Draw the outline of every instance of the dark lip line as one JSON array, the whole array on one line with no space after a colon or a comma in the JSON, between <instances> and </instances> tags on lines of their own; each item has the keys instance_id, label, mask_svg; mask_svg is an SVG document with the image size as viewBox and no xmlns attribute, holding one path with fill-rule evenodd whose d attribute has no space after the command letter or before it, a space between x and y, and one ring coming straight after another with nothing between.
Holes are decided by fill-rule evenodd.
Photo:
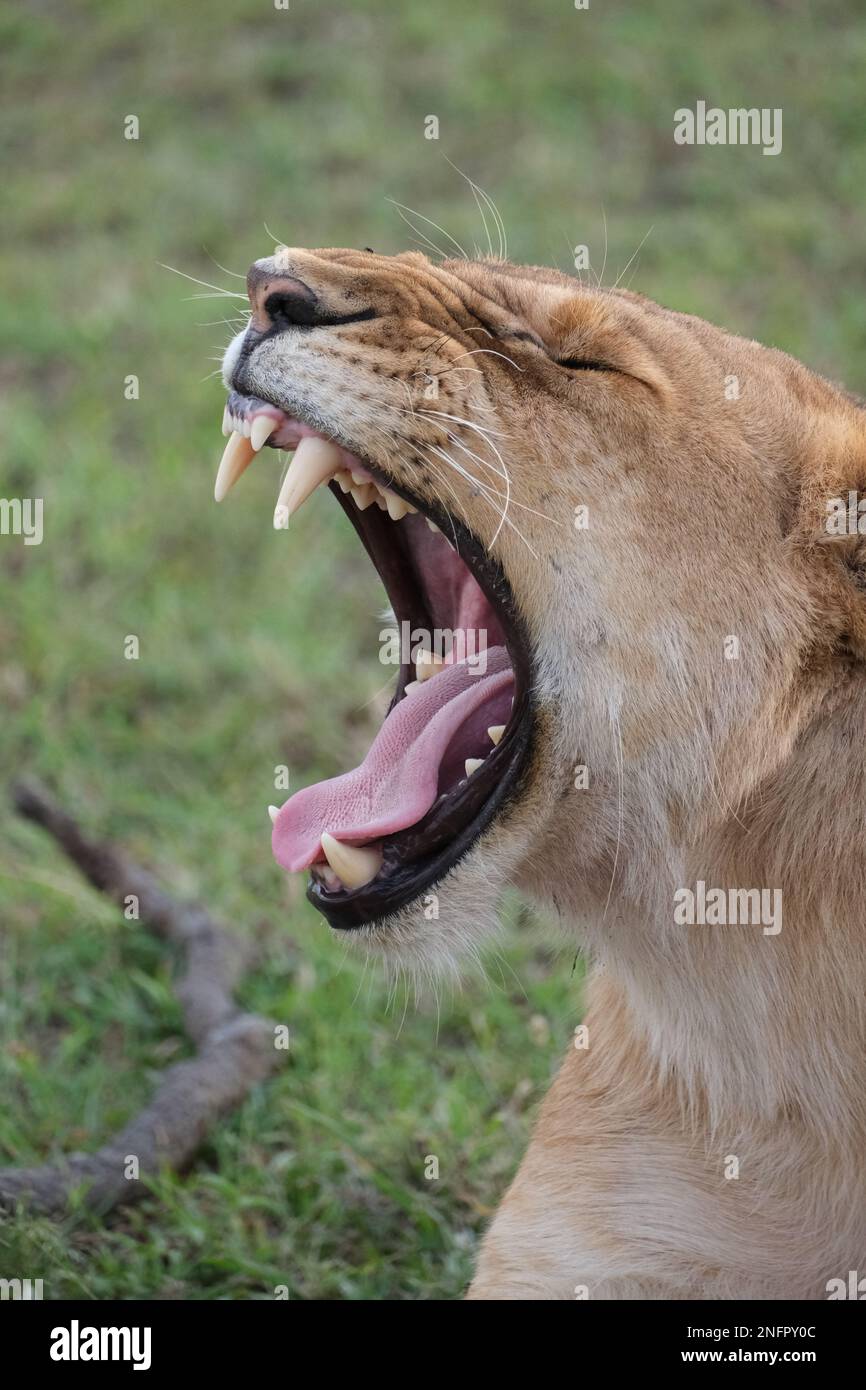
<instances>
[{"instance_id":1,"label":"dark lip line","mask_svg":"<svg viewBox=\"0 0 866 1390\"><path fill-rule=\"evenodd\" d=\"M507 802L517 786L531 750L534 730L529 639L503 570L463 522L413 494L367 458L351 441L295 409L290 412L256 391L255 397L318 431L355 456L376 480L409 502L454 540L457 552L500 617L515 679L514 703L505 734L470 779L436 803L422 820L383 841L383 866L375 880L361 888L331 893L312 878L305 895L335 930L356 930L373 924L421 897L460 861ZM328 485L351 523L381 580L382 575L358 522L361 515L333 482ZM412 847L423 839L444 840L444 847L411 859ZM402 696L408 673L402 669L391 708ZM453 820L459 816L462 822L453 835L448 833ZM242 395L254 394L237 386L233 376L232 387ZM469 816L460 814L469 805Z\"/></svg>"}]
</instances>

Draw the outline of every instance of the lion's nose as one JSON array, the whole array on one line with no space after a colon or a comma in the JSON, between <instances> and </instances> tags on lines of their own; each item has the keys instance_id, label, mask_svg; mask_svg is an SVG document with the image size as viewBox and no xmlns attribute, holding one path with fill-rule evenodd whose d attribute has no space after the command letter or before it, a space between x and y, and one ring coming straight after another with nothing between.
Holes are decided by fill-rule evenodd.
<instances>
[{"instance_id":1,"label":"lion's nose","mask_svg":"<svg viewBox=\"0 0 866 1390\"><path fill-rule=\"evenodd\" d=\"M293 277L269 274L254 264L247 277L247 289L252 311L251 326L261 332L301 325L312 326L317 322L317 297L310 288L301 281Z\"/></svg>"}]
</instances>

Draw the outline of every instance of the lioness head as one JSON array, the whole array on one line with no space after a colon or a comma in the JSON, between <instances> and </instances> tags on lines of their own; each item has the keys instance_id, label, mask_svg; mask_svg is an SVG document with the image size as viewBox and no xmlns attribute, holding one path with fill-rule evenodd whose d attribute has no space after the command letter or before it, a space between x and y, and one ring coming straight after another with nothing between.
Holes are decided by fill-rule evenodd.
<instances>
[{"instance_id":1,"label":"lioness head","mask_svg":"<svg viewBox=\"0 0 866 1390\"><path fill-rule=\"evenodd\" d=\"M825 500L858 485L864 459L862 415L854 402L790 358L625 291L590 288L556 271L489 261L432 263L422 255L281 248L248 272L252 320L225 353L227 447L216 485L219 499L263 446L296 451L278 498L274 524L284 526L319 483L330 487L383 579L405 642L391 710L359 769L295 794L274 814L273 853L288 871L311 871L310 898L332 924L411 960L446 954L494 921L500 890L511 883L569 915L592 907L605 925L684 877L689 853L740 811L783 762L820 701L855 675L866 631L858 537L827 545Z\"/></svg>"}]
</instances>

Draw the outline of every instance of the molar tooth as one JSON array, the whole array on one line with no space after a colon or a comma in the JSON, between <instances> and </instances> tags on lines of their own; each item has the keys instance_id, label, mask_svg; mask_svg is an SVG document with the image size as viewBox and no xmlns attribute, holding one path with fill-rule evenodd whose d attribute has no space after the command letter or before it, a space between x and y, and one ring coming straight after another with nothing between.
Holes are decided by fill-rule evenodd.
<instances>
[{"instance_id":1,"label":"molar tooth","mask_svg":"<svg viewBox=\"0 0 866 1390\"><path fill-rule=\"evenodd\" d=\"M336 473L334 479L344 494L352 493L352 475L347 471L341 471Z\"/></svg>"},{"instance_id":2,"label":"molar tooth","mask_svg":"<svg viewBox=\"0 0 866 1390\"><path fill-rule=\"evenodd\" d=\"M429 518L425 518L427 526L433 533L441 534L440 529L434 521L428 517Z\"/></svg>"},{"instance_id":3,"label":"molar tooth","mask_svg":"<svg viewBox=\"0 0 866 1390\"><path fill-rule=\"evenodd\" d=\"M321 846L330 867L348 888L359 888L372 881L381 868L383 857L382 850L372 846L357 847L344 844L336 840L331 834L326 832L321 837Z\"/></svg>"},{"instance_id":4,"label":"molar tooth","mask_svg":"<svg viewBox=\"0 0 866 1390\"><path fill-rule=\"evenodd\" d=\"M469 758L465 760L465 771L467 778L472 775L475 771L483 765L484 759L474 758Z\"/></svg>"},{"instance_id":5,"label":"molar tooth","mask_svg":"<svg viewBox=\"0 0 866 1390\"><path fill-rule=\"evenodd\" d=\"M439 669L445 665L444 658L433 652L423 649L416 656L416 675L419 682L425 681L436 674Z\"/></svg>"},{"instance_id":6,"label":"molar tooth","mask_svg":"<svg viewBox=\"0 0 866 1390\"><path fill-rule=\"evenodd\" d=\"M408 682L404 688L404 693L408 695L412 692L420 688L422 682L416 679Z\"/></svg>"},{"instance_id":7,"label":"molar tooth","mask_svg":"<svg viewBox=\"0 0 866 1390\"><path fill-rule=\"evenodd\" d=\"M272 824L276 821L278 814L279 808L273 805L268 805L268 811Z\"/></svg>"},{"instance_id":8,"label":"molar tooth","mask_svg":"<svg viewBox=\"0 0 866 1390\"><path fill-rule=\"evenodd\" d=\"M353 498L359 510L366 510L374 501L375 490L369 483L362 486L352 486L351 493Z\"/></svg>"},{"instance_id":9,"label":"molar tooth","mask_svg":"<svg viewBox=\"0 0 866 1390\"><path fill-rule=\"evenodd\" d=\"M504 732L506 726L504 724L500 725L492 726L487 729L488 736L495 745L498 745Z\"/></svg>"},{"instance_id":10,"label":"molar tooth","mask_svg":"<svg viewBox=\"0 0 866 1390\"><path fill-rule=\"evenodd\" d=\"M260 415L254 419L249 432L251 445L257 453L279 426L270 416Z\"/></svg>"},{"instance_id":11,"label":"molar tooth","mask_svg":"<svg viewBox=\"0 0 866 1390\"><path fill-rule=\"evenodd\" d=\"M291 516L296 512L323 481L332 477L339 469L341 454L339 446L315 436L305 436L299 444L281 487L274 515L274 529L285 529Z\"/></svg>"},{"instance_id":12,"label":"molar tooth","mask_svg":"<svg viewBox=\"0 0 866 1390\"><path fill-rule=\"evenodd\" d=\"M351 475L354 482L360 486L365 485L370 481L364 474L357 470L351 470Z\"/></svg>"},{"instance_id":13,"label":"molar tooth","mask_svg":"<svg viewBox=\"0 0 866 1390\"><path fill-rule=\"evenodd\" d=\"M214 497L217 502L221 501L247 468L255 456L255 452L249 440L239 433L233 432L225 449L218 470L214 488Z\"/></svg>"}]
</instances>

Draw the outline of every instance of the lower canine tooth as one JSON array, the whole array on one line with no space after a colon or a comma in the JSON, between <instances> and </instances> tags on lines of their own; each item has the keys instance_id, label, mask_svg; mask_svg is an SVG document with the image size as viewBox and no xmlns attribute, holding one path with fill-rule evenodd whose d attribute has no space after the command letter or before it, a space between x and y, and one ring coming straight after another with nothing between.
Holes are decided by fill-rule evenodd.
<instances>
[{"instance_id":1,"label":"lower canine tooth","mask_svg":"<svg viewBox=\"0 0 866 1390\"><path fill-rule=\"evenodd\" d=\"M338 841L330 834L326 832L321 837L321 846L330 867L348 888L359 888L372 881L381 868L383 857L381 849L369 846L361 847L349 846Z\"/></svg>"},{"instance_id":2,"label":"lower canine tooth","mask_svg":"<svg viewBox=\"0 0 866 1390\"><path fill-rule=\"evenodd\" d=\"M268 416L260 415L255 418L250 429L250 443L257 453L264 445L277 428L277 422Z\"/></svg>"},{"instance_id":3,"label":"lower canine tooth","mask_svg":"<svg viewBox=\"0 0 866 1390\"><path fill-rule=\"evenodd\" d=\"M235 431L231 436L222 457L215 482L214 495L216 501L220 503L247 468L255 456L255 452L249 440Z\"/></svg>"},{"instance_id":4,"label":"lower canine tooth","mask_svg":"<svg viewBox=\"0 0 866 1390\"><path fill-rule=\"evenodd\" d=\"M471 776L475 771L483 765L483 759L473 758L465 759L465 771L467 777Z\"/></svg>"},{"instance_id":5,"label":"lower canine tooth","mask_svg":"<svg viewBox=\"0 0 866 1390\"><path fill-rule=\"evenodd\" d=\"M332 477L339 470L341 452L338 446L315 436L305 436L299 443L280 490L274 516L274 528L279 529L286 528L290 517L296 512L323 481Z\"/></svg>"},{"instance_id":6,"label":"lower canine tooth","mask_svg":"<svg viewBox=\"0 0 866 1390\"><path fill-rule=\"evenodd\" d=\"M416 676L418 681L422 682L433 676L445 663L443 658L434 652L423 650L418 653L416 660Z\"/></svg>"},{"instance_id":7,"label":"lower canine tooth","mask_svg":"<svg viewBox=\"0 0 866 1390\"><path fill-rule=\"evenodd\" d=\"M502 725L492 726L487 729L488 736L495 745L498 745L504 732L506 725Z\"/></svg>"}]
</instances>

